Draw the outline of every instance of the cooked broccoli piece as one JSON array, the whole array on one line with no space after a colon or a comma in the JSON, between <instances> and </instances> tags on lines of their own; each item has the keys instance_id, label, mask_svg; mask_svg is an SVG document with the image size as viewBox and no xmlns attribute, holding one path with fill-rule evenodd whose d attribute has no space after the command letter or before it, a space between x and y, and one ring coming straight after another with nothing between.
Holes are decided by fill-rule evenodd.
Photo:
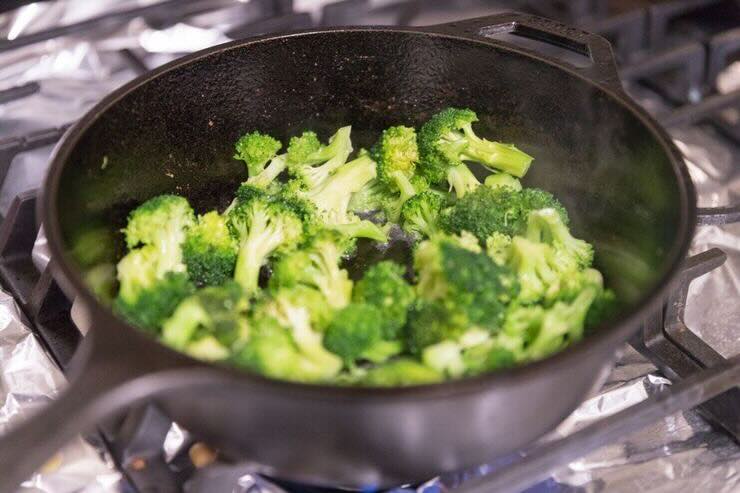
<instances>
[{"instance_id":1,"label":"cooked broccoli piece","mask_svg":"<svg viewBox=\"0 0 740 493\"><path fill-rule=\"evenodd\" d=\"M444 205L444 198L440 195L432 191L426 191L412 197L404 203L401 213L401 217L403 222L403 228L407 231L421 237L430 237L436 234L439 229L438 223L440 213Z\"/></svg>"},{"instance_id":2,"label":"cooked broccoli piece","mask_svg":"<svg viewBox=\"0 0 740 493\"><path fill-rule=\"evenodd\" d=\"M491 340L466 349L462 353L461 357L465 375L476 375L514 366L517 361L515 353L508 349L500 345L495 341Z\"/></svg>"},{"instance_id":3,"label":"cooked broccoli piece","mask_svg":"<svg viewBox=\"0 0 740 493\"><path fill-rule=\"evenodd\" d=\"M494 171L501 171L520 178L525 175L532 161L532 157L519 150L515 146L486 140L477 136L472 128L472 124L478 120L476 113L469 109L446 108L435 115L422 126L419 135L419 149L421 157L422 169L431 182L439 183L453 170L459 172L465 161L477 162ZM461 191L450 181L459 197Z\"/></svg>"},{"instance_id":4,"label":"cooked broccoli piece","mask_svg":"<svg viewBox=\"0 0 740 493\"><path fill-rule=\"evenodd\" d=\"M363 385L381 387L420 385L435 383L439 382L443 380L443 375L433 369L426 366L410 358L399 358L369 370L359 382Z\"/></svg>"},{"instance_id":5,"label":"cooked broccoli piece","mask_svg":"<svg viewBox=\"0 0 740 493\"><path fill-rule=\"evenodd\" d=\"M170 316L182 299L191 294L194 288L186 273L178 272L169 272L160 277L157 272L159 261L159 253L155 246L147 245L128 253L117 265L117 273L120 286L119 293L114 302L114 310L131 323L143 329L153 332L157 330L165 319Z\"/></svg>"},{"instance_id":6,"label":"cooked broccoli piece","mask_svg":"<svg viewBox=\"0 0 740 493\"><path fill-rule=\"evenodd\" d=\"M544 208L554 208L560 215L565 225L568 221L567 213L561 204L549 193L538 189L528 188L518 191L508 187L498 187L494 189L487 187L480 187L473 192L458 200L450 209L446 210L440 221L443 230L452 233L459 233L464 230L473 233L482 244L492 233L497 232L511 236L524 234L527 229L528 214L532 211Z\"/></svg>"},{"instance_id":7,"label":"cooked broccoli piece","mask_svg":"<svg viewBox=\"0 0 740 493\"><path fill-rule=\"evenodd\" d=\"M520 180L506 173L495 173L485 178L484 185L489 188L494 189L498 187L507 187L511 188L516 191L522 190L522 186Z\"/></svg>"},{"instance_id":8,"label":"cooked broccoli piece","mask_svg":"<svg viewBox=\"0 0 740 493\"><path fill-rule=\"evenodd\" d=\"M187 200L183 197L175 195L161 195L148 200L135 209L129 214L127 226L124 230L127 246L132 249L140 245L146 245L153 246L158 251L156 272L158 277L162 277L166 272L181 272L185 270L185 266L182 260L182 251L181 247L188 229L195 224L195 215Z\"/></svg>"},{"instance_id":9,"label":"cooked broccoli piece","mask_svg":"<svg viewBox=\"0 0 740 493\"><path fill-rule=\"evenodd\" d=\"M373 355L376 351L375 345L381 344L386 345L382 339L383 320L381 311L377 307L363 303L351 303L336 313L326 329L324 340L325 347L342 358L347 366L352 367L358 359L369 359L366 355Z\"/></svg>"},{"instance_id":10,"label":"cooked broccoli piece","mask_svg":"<svg viewBox=\"0 0 740 493\"><path fill-rule=\"evenodd\" d=\"M267 162L273 159L282 146L281 142L268 135L256 131L241 136L235 145L235 152L234 159L241 160L246 163L249 177L255 177L264 171Z\"/></svg>"},{"instance_id":11,"label":"cooked broccoli piece","mask_svg":"<svg viewBox=\"0 0 740 493\"><path fill-rule=\"evenodd\" d=\"M509 263L510 267L516 272L519 281L520 289L518 300L525 304L532 303L554 297L560 288L560 273L554 265L554 253L549 245L531 241L523 237L516 236L512 239Z\"/></svg>"},{"instance_id":12,"label":"cooked broccoli piece","mask_svg":"<svg viewBox=\"0 0 740 493\"><path fill-rule=\"evenodd\" d=\"M597 288L591 287L583 290L571 303L557 302L551 307L545 310L539 327L533 338L525 348L526 358L534 360L543 358L561 349L565 344L579 341L583 335L585 319L591 305L598 294Z\"/></svg>"},{"instance_id":13,"label":"cooked broccoli piece","mask_svg":"<svg viewBox=\"0 0 740 493\"><path fill-rule=\"evenodd\" d=\"M287 168L287 154L282 154L272 158L270 162L262 171L255 175L250 175L246 183L257 187L267 189L276 183L275 181L280 174Z\"/></svg>"},{"instance_id":14,"label":"cooked broccoli piece","mask_svg":"<svg viewBox=\"0 0 740 493\"><path fill-rule=\"evenodd\" d=\"M387 236L384 231L372 222L361 219L349 211L349 205L352 194L361 189L376 176L376 165L368 155L363 155L337 169L334 174L324 180L321 185L303 191L294 185L291 190L297 196L307 199L316 206L320 220L325 226L339 231L349 237L366 237L381 242L387 241Z\"/></svg>"},{"instance_id":15,"label":"cooked broccoli piece","mask_svg":"<svg viewBox=\"0 0 740 493\"><path fill-rule=\"evenodd\" d=\"M515 297L518 291L518 283L516 277L507 267L497 265L487 255L468 250L449 238L441 236L422 242L418 247L414 255L414 266L418 274L417 294L422 298L445 306L450 310L464 313L468 327L475 326L494 331L500 324L503 318L505 305Z\"/></svg>"},{"instance_id":16,"label":"cooked broccoli piece","mask_svg":"<svg viewBox=\"0 0 740 493\"><path fill-rule=\"evenodd\" d=\"M250 334L249 340L234 356L234 363L270 377L301 382L319 382L331 380L338 373L342 362L329 356L323 364L303 354L293 337L290 330L284 327L271 316L251 317L249 327Z\"/></svg>"},{"instance_id":17,"label":"cooked broccoli piece","mask_svg":"<svg viewBox=\"0 0 740 493\"><path fill-rule=\"evenodd\" d=\"M189 229L182 247L184 262L190 277L198 286L221 284L232 277L237 255L236 244L228 229L226 218L215 211L212 211L198 217L197 224Z\"/></svg>"},{"instance_id":18,"label":"cooked broccoli piece","mask_svg":"<svg viewBox=\"0 0 740 493\"><path fill-rule=\"evenodd\" d=\"M530 240L544 242L552 245L555 255L556 264L564 271L571 266L578 268L588 268L593 262L593 247L588 242L573 237L558 211L553 208L546 208L530 212L528 217L527 236Z\"/></svg>"},{"instance_id":19,"label":"cooked broccoli piece","mask_svg":"<svg viewBox=\"0 0 740 493\"><path fill-rule=\"evenodd\" d=\"M385 340L393 340L401 337L401 331L406 323L408 310L415 298L414 288L404 279L404 268L400 265L390 261L382 261L370 267L364 274L363 278L357 282L353 292L353 300L358 303L364 303L374 306L380 310L382 317L382 335Z\"/></svg>"},{"instance_id":20,"label":"cooked broccoli piece","mask_svg":"<svg viewBox=\"0 0 740 493\"><path fill-rule=\"evenodd\" d=\"M382 210L387 202L394 199L385 185L377 179L373 179L368 182L359 190L352 194L348 209L354 213L373 212Z\"/></svg>"},{"instance_id":21,"label":"cooked broccoli piece","mask_svg":"<svg viewBox=\"0 0 740 493\"><path fill-rule=\"evenodd\" d=\"M84 269L84 279L85 283L95 295L100 300L107 304L111 302L115 298L117 285L116 276L116 266L111 263L105 262Z\"/></svg>"},{"instance_id":22,"label":"cooked broccoli piece","mask_svg":"<svg viewBox=\"0 0 740 493\"><path fill-rule=\"evenodd\" d=\"M353 149L350 137L351 125L339 129L329 140L329 144L325 146L321 145L315 133L311 132L304 132L301 136L291 138L287 153L287 163L289 171L297 178L303 181L308 189L314 189L322 185L329 177L334 172L346 163L348 157Z\"/></svg>"},{"instance_id":23,"label":"cooked broccoli piece","mask_svg":"<svg viewBox=\"0 0 740 493\"><path fill-rule=\"evenodd\" d=\"M455 378L462 376L465 372L465 365L462 355L462 348L457 342L450 340L445 340L426 347L423 351L421 361L426 365L450 377Z\"/></svg>"},{"instance_id":24,"label":"cooked broccoli piece","mask_svg":"<svg viewBox=\"0 0 740 493\"><path fill-rule=\"evenodd\" d=\"M418 150L415 130L409 127L401 126L395 126L387 129L383 132L379 140L371 150L371 155L377 164L378 176L379 180L388 188L390 199L382 205L388 218L393 221L397 220L403 203L417 192L417 188L412 180L415 176L415 170L418 159Z\"/></svg>"},{"instance_id":25,"label":"cooked broccoli piece","mask_svg":"<svg viewBox=\"0 0 740 493\"><path fill-rule=\"evenodd\" d=\"M499 265L505 265L508 263L511 256L511 248L512 238L505 234L498 232L493 232L486 240L486 251L490 258Z\"/></svg>"},{"instance_id":26,"label":"cooked broccoli piece","mask_svg":"<svg viewBox=\"0 0 740 493\"><path fill-rule=\"evenodd\" d=\"M463 334L468 327L468 319L462 310L457 310L444 304L425 300L418 300L411 308L408 314L408 322L405 333L405 345L412 354L421 354L424 348L438 343L445 340L454 340Z\"/></svg>"},{"instance_id":27,"label":"cooked broccoli piece","mask_svg":"<svg viewBox=\"0 0 740 493\"><path fill-rule=\"evenodd\" d=\"M240 187L236 206L228 213L228 225L231 233L238 245L238 253L234 274L234 278L242 287L247 295L252 295L258 290L259 270L273 253L292 250L303 238L304 234L302 222L292 206L277 198L268 196L262 190L247 186Z\"/></svg>"},{"instance_id":28,"label":"cooked broccoli piece","mask_svg":"<svg viewBox=\"0 0 740 493\"><path fill-rule=\"evenodd\" d=\"M234 344L247 338L247 324L245 311L247 307L247 301L243 294L240 286L231 281L219 286L210 286L203 288L181 301L172 315L162 325L162 340L173 348L189 352L193 344L198 348L203 349L199 341L208 340L208 346L212 348L221 347L224 351L213 351L213 356L223 359L229 354L229 350Z\"/></svg>"},{"instance_id":29,"label":"cooked broccoli piece","mask_svg":"<svg viewBox=\"0 0 740 493\"><path fill-rule=\"evenodd\" d=\"M319 290L332 308L337 309L344 307L350 302L353 284L348 275L347 271L340 267L343 255L352 245L338 233L330 230L323 230L312 237L309 241L309 245L303 249L285 256L278 261L274 267L270 283L271 288L290 287L302 285Z\"/></svg>"},{"instance_id":30,"label":"cooked broccoli piece","mask_svg":"<svg viewBox=\"0 0 740 493\"><path fill-rule=\"evenodd\" d=\"M371 150L371 155L377 164L379 179L393 190L398 190L401 194L408 193L413 194L413 188L410 182L410 178L414 174L419 155L417 146L416 133L413 128L402 126L394 126L383 131L379 140Z\"/></svg>"},{"instance_id":31,"label":"cooked broccoli piece","mask_svg":"<svg viewBox=\"0 0 740 493\"><path fill-rule=\"evenodd\" d=\"M587 331L597 327L600 324L610 319L615 315L619 308L619 303L615 294L611 289L603 289L596 297L589 308L585 321L585 328Z\"/></svg>"},{"instance_id":32,"label":"cooked broccoli piece","mask_svg":"<svg viewBox=\"0 0 740 493\"><path fill-rule=\"evenodd\" d=\"M312 317L308 307L301 302L292 290L278 290L261 311L273 317L284 327L289 329L293 340L300 353L315 364L325 372L325 378L333 377L341 370L342 362L338 356L328 351L322 343L322 334L312 326Z\"/></svg>"}]
</instances>

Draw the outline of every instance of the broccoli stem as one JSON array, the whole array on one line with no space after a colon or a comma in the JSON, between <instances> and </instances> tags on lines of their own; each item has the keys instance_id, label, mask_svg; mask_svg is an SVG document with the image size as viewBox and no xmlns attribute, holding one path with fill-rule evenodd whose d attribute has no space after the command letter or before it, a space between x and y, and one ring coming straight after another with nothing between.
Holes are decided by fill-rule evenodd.
<instances>
[{"instance_id":1,"label":"broccoli stem","mask_svg":"<svg viewBox=\"0 0 740 493\"><path fill-rule=\"evenodd\" d=\"M447 179L450 185L455 191L456 196L460 198L476 189L481 184L465 164L461 164L459 165L450 167L447 172Z\"/></svg>"},{"instance_id":2,"label":"broccoli stem","mask_svg":"<svg viewBox=\"0 0 740 493\"><path fill-rule=\"evenodd\" d=\"M310 192L310 198L321 211L347 211L352 194L361 190L364 185L376 177L376 169L374 161L367 156L361 156L342 167L320 187Z\"/></svg>"},{"instance_id":3,"label":"broccoli stem","mask_svg":"<svg viewBox=\"0 0 740 493\"><path fill-rule=\"evenodd\" d=\"M404 173L400 171L395 171L389 174L398 188L400 192L400 198L401 204L417 193L408 177Z\"/></svg>"},{"instance_id":4,"label":"broccoli stem","mask_svg":"<svg viewBox=\"0 0 740 493\"><path fill-rule=\"evenodd\" d=\"M247 295L254 294L258 289L259 272L263 264L272 251L280 244L282 237L280 230L274 225L268 223L265 217L258 221L254 221L245 239L240 245L234 275L234 280L239 283Z\"/></svg>"},{"instance_id":5,"label":"broccoli stem","mask_svg":"<svg viewBox=\"0 0 740 493\"><path fill-rule=\"evenodd\" d=\"M247 181L247 184L253 185L257 187L264 188L274 181L280 173L286 169L287 165L287 154L282 154L275 157L265 169L255 176L250 176Z\"/></svg>"},{"instance_id":6,"label":"broccoli stem","mask_svg":"<svg viewBox=\"0 0 740 493\"><path fill-rule=\"evenodd\" d=\"M335 230L339 232L344 236L351 238L367 238L382 243L388 242L388 236L379 226L372 222L367 220L360 220L347 223L337 224L327 224L327 227Z\"/></svg>"},{"instance_id":7,"label":"broccoli stem","mask_svg":"<svg viewBox=\"0 0 740 493\"><path fill-rule=\"evenodd\" d=\"M520 178L524 176L528 170L533 158L517 148L513 145L500 143L479 138L473 131L470 125L462 127L468 143L463 152L463 159L479 162L487 167L506 172L512 175Z\"/></svg>"}]
</instances>

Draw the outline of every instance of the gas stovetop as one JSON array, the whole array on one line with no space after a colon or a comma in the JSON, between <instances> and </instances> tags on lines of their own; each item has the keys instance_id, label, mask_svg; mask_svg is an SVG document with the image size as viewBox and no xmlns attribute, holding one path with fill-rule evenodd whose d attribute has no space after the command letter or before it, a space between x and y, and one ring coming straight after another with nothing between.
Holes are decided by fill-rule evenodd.
<instances>
[{"instance_id":1,"label":"gas stovetop","mask_svg":"<svg viewBox=\"0 0 740 493\"><path fill-rule=\"evenodd\" d=\"M740 5L737 1L669 0L663 2L586 0L569 1L481 0L424 1L202 0L50 0L46 1L4 0L0 5L0 261L0 318L6 322L0 330L0 431L55 395L64 383L63 371L82 335L74 323L75 303L65 298L50 276L43 232L39 233L34 217L36 194L52 147L69 125L104 95L135 76L184 54L222 42L258 34L319 26L358 24L423 25L513 10L545 15L601 34L612 40L625 89L667 128L685 157L699 194L700 225L682 277L666 304L620 353L617 365L602 387L548 437L521 453L470 470L431 479L423 485L400 487L394 491L530 491L673 490L727 492L740 490L740 392L738 388L713 396L730 381L738 381L737 356L740 352L740 59ZM70 444L25 484L36 492L103 491L279 492L320 491L260 476L252 464L232 464L150 405L101 426L98 432ZM734 373L722 366L734 356Z\"/></svg>"}]
</instances>

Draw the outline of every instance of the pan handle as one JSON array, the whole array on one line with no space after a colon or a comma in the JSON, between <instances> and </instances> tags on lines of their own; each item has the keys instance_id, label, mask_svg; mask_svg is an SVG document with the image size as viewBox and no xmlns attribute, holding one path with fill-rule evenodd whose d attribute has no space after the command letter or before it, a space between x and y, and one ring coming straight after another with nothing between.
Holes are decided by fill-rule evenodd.
<instances>
[{"instance_id":1,"label":"pan handle","mask_svg":"<svg viewBox=\"0 0 740 493\"><path fill-rule=\"evenodd\" d=\"M138 354L132 347L136 341L125 340L123 335L112 334L113 331L91 330L85 337L71 364L75 371L70 380L69 386L56 399L41 410L13 427L0 437L0 493L11 493L17 490L18 485L27 479L49 458L79 433L88 431L102 420L125 407L136 403L166 388L161 379L152 380L152 376L159 375L151 357L146 357L146 350L142 351L144 357L132 359L132 354Z\"/></svg>"},{"instance_id":2,"label":"pan handle","mask_svg":"<svg viewBox=\"0 0 740 493\"><path fill-rule=\"evenodd\" d=\"M509 33L557 46L590 58L592 63L586 67L577 67L570 64L565 64L571 69L581 73L592 81L620 93L624 92L617 72L615 58L609 41L602 36L575 28L550 19L522 13L503 13L495 15L463 20L423 28L427 29L461 35L491 38L496 34ZM529 49L517 47L534 55L539 58L562 66L565 62Z\"/></svg>"}]
</instances>

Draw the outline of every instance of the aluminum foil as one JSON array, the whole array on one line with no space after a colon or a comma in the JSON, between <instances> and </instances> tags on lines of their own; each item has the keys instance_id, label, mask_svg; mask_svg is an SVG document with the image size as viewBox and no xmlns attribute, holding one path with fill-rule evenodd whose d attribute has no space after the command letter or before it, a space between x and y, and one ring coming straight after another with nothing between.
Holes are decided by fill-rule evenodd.
<instances>
[{"instance_id":1,"label":"aluminum foil","mask_svg":"<svg viewBox=\"0 0 740 493\"><path fill-rule=\"evenodd\" d=\"M78 35L72 35L0 54L0 90L29 82L39 82L40 90L34 95L0 106L0 138L72 122L102 96L136 75L136 70L121 53L121 49L133 50L151 69L181 54L225 41L224 32L239 19L240 0L223 0L223 10L192 17L163 29L154 29L139 19ZM696 413L690 411L672 416L564 467L531 491L585 492L596 491L696 491L729 492L740 491L740 448L725 436L712 430ZM0 291L0 433L33 410L51 401L64 385L63 376L25 325L12 298ZM718 246L729 255L723 267L695 281L691 286L686 313L686 324L726 357L740 351L740 225L700 228L693 244L694 253ZM721 205L740 201L740 169L736 150L710 129L693 127L672 132L677 145L685 154L703 206ZM603 388L586 401L548 438L564 436L578 428L642 400L670 382L660 376L652 365L627 347ZM122 478L105 456L79 438L49 460L46 465L23 485L22 491L67 492L126 491ZM0 17L0 38L9 39L103 13L156 2L152 0L58 0L36 3ZM258 474L248 465L201 462L184 489L189 492L285 493L285 489ZM16 194L40 186L50 151L50 146L16 156L0 196L0 212L5 213ZM468 477L492 471L494 464L440 477L414 488L400 488L394 491L433 493L452 490ZM162 446L164 458L172 461L184 448L193 445L189 433L174 423ZM727 91L738 86L738 66L733 66L717 80L720 90ZM32 259L40 270L49 262L44 236L39 235ZM643 94L635 94L651 111L665 111L658 101ZM317 14L317 1L302 0L295 5Z\"/></svg>"}]
</instances>

